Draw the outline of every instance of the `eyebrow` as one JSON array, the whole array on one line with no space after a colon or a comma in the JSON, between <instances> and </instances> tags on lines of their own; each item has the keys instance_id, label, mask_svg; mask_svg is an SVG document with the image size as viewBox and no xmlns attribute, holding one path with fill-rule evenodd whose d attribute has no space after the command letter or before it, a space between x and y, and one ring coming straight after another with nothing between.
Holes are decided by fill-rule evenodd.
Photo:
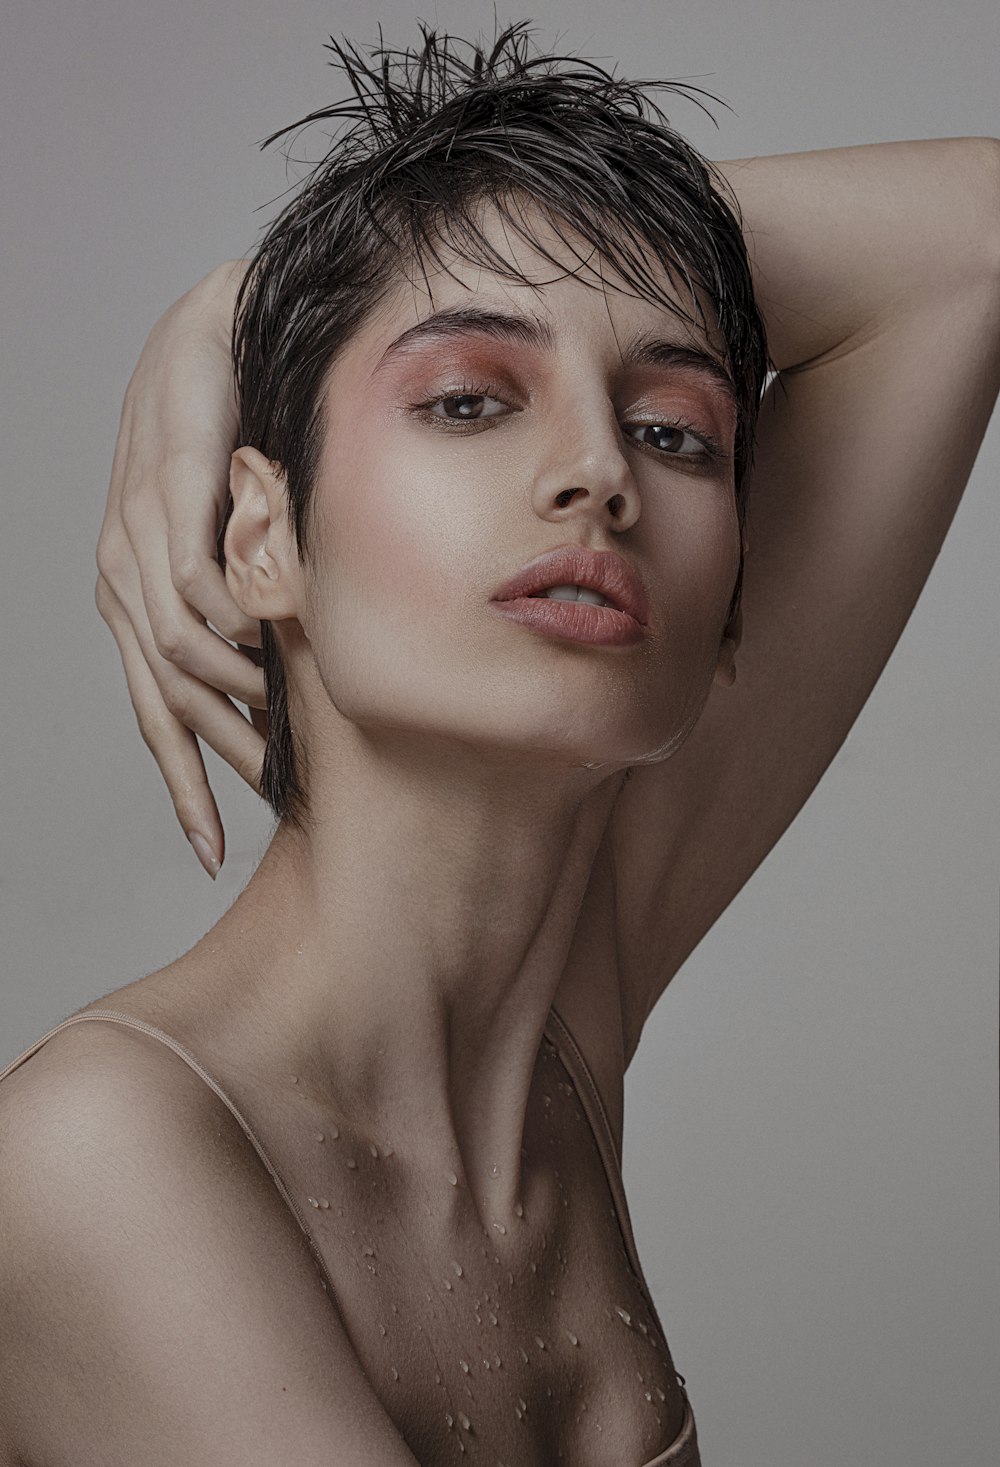
<instances>
[{"instance_id":1,"label":"eyebrow","mask_svg":"<svg viewBox=\"0 0 1000 1467\"><path fill-rule=\"evenodd\" d=\"M555 346L555 335L548 322L530 315L507 313L481 307L470 306L436 311L404 332L388 346L374 369L376 373L393 357L429 340L467 337L477 335L529 345L535 349L552 350ZM627 340L622 349L622 359L627 365L678 368L698 374L722 390L734 407L738 406L737 391L732 378L724 366L707 352L680 342L647 334Z\"/></svg>"}]
</instances>

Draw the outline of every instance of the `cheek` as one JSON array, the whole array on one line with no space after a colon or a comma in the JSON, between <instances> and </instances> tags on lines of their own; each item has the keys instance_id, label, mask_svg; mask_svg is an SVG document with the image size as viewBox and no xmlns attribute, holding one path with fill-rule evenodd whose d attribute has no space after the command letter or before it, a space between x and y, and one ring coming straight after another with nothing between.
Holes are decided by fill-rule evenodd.
<instances>
[{"instance_id":1,"label":"cheek","mask_svg":"<svg viewBox=\"0 0 1000 1467\"><path fill-rule=\"evenodd\" d=\"M693 481L689 489L671 492L658 500L650 529L651 543L657 546L655 560L668 611L713 637L728 608L739 567L740 538L735 499L731 484L707 480ZM647 495L646 508L652 508L653 498Z\"/></svg>"},{"instance_id":2,"label":"cheek","mask_svg":"<svg viewBox=\"0 0 1000 1467\"><path fill-rule=\"evenodd\" d=\"M391 689L393 705L408 706L426 698L433 672L460 683L468 676L469 634L491 586L490 547L496 560L497 526L484 518L490 498L477 483L478 515L468 483L441 452L414 442L416 435L386 433L344 448L324 464L317 478L314 504L315 548L308 600L309 634L327 691L342 711L371 711Z\"/></svg>"}]
</instances>

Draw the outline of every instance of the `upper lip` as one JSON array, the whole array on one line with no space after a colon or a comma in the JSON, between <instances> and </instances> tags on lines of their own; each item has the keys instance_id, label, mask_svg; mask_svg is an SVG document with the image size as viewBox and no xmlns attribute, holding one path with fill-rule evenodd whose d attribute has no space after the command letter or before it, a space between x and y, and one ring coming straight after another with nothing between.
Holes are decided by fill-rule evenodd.
<instances>
[{"instance_id":1,"label":"upper lip","mask_svg":"<svg viewBox=\"0 0 1000 1467\"><path fill-rule=\"evenodd\" d=\"M602 595L617 609L630 615L643 626L648 626L648 608L644 589L637 574L620 555L612 551L597 551L578 545L566 545L543 554L525 566L493 593L493 600L502 601L535 594L556 586L573 585L591 589Z\"/></svg>"}]
</instances>

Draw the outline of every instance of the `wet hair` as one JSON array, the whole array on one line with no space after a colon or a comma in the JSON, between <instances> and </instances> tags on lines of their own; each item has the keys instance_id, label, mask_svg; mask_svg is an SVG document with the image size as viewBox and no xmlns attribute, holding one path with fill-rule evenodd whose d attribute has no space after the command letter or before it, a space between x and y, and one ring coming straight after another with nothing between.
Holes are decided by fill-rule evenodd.
<instances>
[{"instance_id":1,"label":"wet hair","mask_svg":"<svg viewBox=\"0 0 1000 1467\"><path fill-rule=\"evenodd\" d=\"M481 205L494 204L507 226L565 273L565 268L532 233L525 199L583 263L581 238L628 291L695 323L649 269L648 252L661 262L671 283L683 283L702 329L708 329L695 285L711 304L738 399L733 474L740 529L744 524L757 414L770 365L764 323L755 301L739 206L720 173L676 132L648 90L701 91L675 82L630 82L578 57L540 54L527 21L504 28L490 48L420 28L422 44L404 50L372 47L366 59L353 44L330 40L331 62L349 82L350 95L267 137L261 147L320 120L339 124L328 152L261 238L238 293L232 340L241 443L255 447L285 474L288 518L302 564L308 552L312 488L323 441L323 383L338 354L405 271L428 261L443 269L441 246L505 279L528 283L489 243L480 229ZM260 623L269 726L261 792L277 817L300 828L309 818L304 750L289 725L285 671L270 623ZM743 547L728 617L738 611L743 575Z\"/></svg>"}]
</instances>

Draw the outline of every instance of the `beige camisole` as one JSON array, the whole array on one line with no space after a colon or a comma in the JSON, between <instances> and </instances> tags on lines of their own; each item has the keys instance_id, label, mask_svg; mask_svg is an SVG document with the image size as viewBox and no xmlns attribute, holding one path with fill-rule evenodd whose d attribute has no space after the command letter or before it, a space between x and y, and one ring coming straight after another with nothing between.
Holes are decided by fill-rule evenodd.
<instances>
[{"instance_id":1,"label":"beige camisole","mask_svg":"<svg viewBox=\"0 0 1000 1467\"><path fill-rule=\"evenodd\" d=\"M552 1008L544 1031L576 1088L596 1142L610 1188L626 1252L651 1313L663 1337L662 1327L649 1293L636 1250L614 1136L593 1077L575 1040L560 1016ZM45 1033L0 1072L0 1081L35 1054L47 1040L70 1024L86 1021L118 1022L150 1035L171 1048L206 1083L231 1112L265 1166L285 1204L290 1209L307 1240L329 1290L333 1293L332 1283L305 1220L264 1147L231 1099L188 1051L165 1032L138 1018L110 1010L93 1010L71 1016ZM685 1402L684 1420L679 1435L666 1450L640 1467L701 1467L695 1425L683 1380L679 1378Z\"/></svg>"}]
</instances>

